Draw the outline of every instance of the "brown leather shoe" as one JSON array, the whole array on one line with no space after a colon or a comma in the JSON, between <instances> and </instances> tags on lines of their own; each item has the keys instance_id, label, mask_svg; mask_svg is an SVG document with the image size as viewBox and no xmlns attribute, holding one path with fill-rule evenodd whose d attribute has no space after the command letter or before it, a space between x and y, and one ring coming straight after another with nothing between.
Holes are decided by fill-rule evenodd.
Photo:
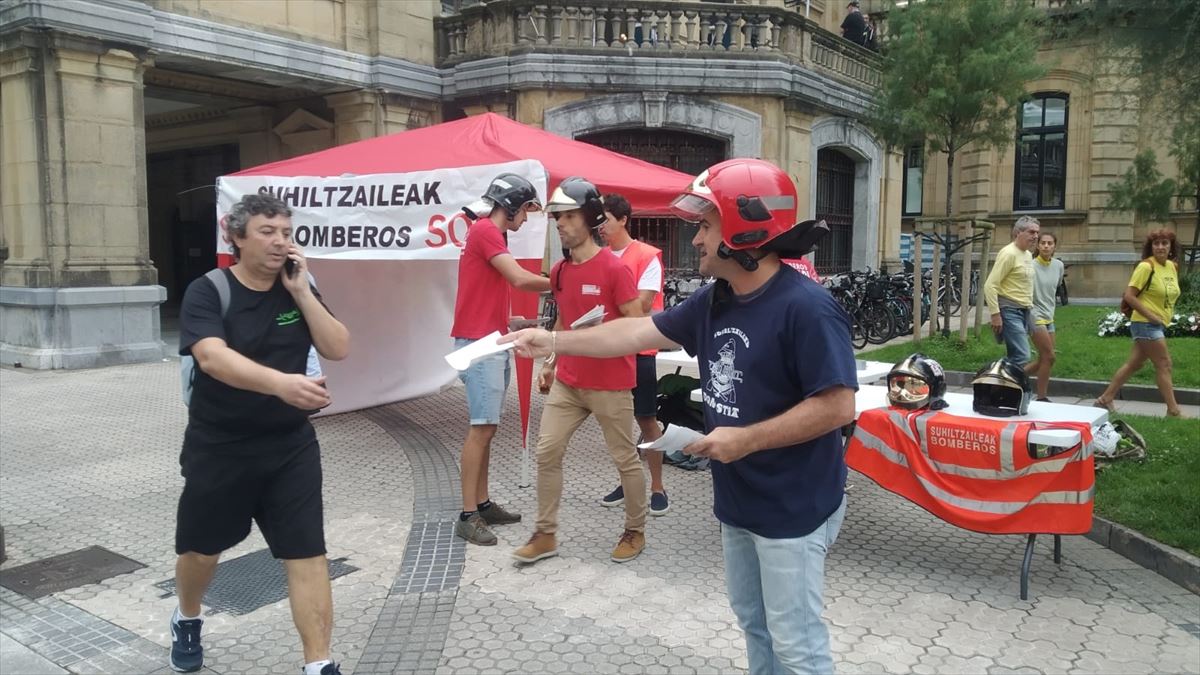
<instances>
[{"instance_id":1,"label":"brown leather shoe","mask_svg":"<svg viewBox=\"0 0 1200 675\"><path fill-rule=\"evenodd\" d=\"M643 532L639 532L626 529L623 533L613 551L611 558L614 562L620 563L629 561L635 558L642 552L645 547L645 536Z\"/></svg>"},{"instance_id":2,"label":"brown leather shoe","mask_svg":"<svg viewBox=\"0 0 1200 675\"><path fill-rule=\"evenodd\" d=\"M512 553L513 558L519 562L529 564L558 554L555 534L550 533L534 532L527 544Z\"/></svg>"}]
</instances>

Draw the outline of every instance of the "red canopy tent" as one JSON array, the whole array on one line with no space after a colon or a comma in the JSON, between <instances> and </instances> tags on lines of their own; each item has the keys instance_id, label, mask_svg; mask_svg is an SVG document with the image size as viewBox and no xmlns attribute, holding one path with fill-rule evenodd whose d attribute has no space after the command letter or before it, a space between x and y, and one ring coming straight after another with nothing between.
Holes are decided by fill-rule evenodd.
<instances>
[{"instance_id":1,"label":"red canopy tent","mask_svg":"<svg viewBox=\"0 0 1200 675\"><path fill-rule=\"evenodd\" d=\"M680 172L537 129L493 113L485 114L349 144L244 170L233 176L269 175L278 176L331 176L345 172L362 175L490 164L522 159L537 159L548 171L552 187L568 176L583 176L607 192L619 192L629 200L636 214L667 214L669 203L690 183L691 177Z\"/></svg>"},{"instance_id":2,"label":"red canopy tent","mask_svg":"<svg viewBox=\"0 0 1200 675\"><path fill-rule=\"evenodd\" d=\"M453 310L457 258L431 260L412 250L403 253L356 251L357 260L339 260L338 252L318 252L308 249L321 289L354 336L351 358L337 364L325 364L335 396L331 412L353 410L431 393L451 380L454 374L439 357L449 351L449 329ZM550 190L567 176L584 176L604 191L624 194L637 214L666 214L671 200L688 186L690 175L546 132L491 113L486 114L362 141L248 169L219 179L219 221L240 195L270 184L272 178L366 176L492 165L519 160L537 160L545 169ZM520 358L517 364L523 438L527 437L532 363ZM531 317L537 314L537 295L514 292L512 314ZM537 255L516 255L524 267L539 272L542 265L540 248ZM381 325L378 317L384 314L409 314L415 321ZM446 220L456 215L465 202L444 204ZM414 278L430 288L426 293L413 294ZM388 306L361 298L363 293L376 293ZM391 261L403 262L416 272L400 273ZM374 260L389 260L385 272L370 267ZM305 212L304 203L295 206L297 223ZM406 347L399 352L407 362L397 362L397 343ZM486 178L471 198L481 195L486 185Z\"/></svg>"}]
</instances>

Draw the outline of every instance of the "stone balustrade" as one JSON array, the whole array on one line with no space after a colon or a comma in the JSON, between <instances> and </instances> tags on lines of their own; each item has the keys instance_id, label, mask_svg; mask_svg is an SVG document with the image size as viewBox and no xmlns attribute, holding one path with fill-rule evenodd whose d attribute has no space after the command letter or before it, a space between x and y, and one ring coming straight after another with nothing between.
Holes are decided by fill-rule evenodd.
<instances>
[{"instance_id":1,"label":"stone balustrade","mask_svg":"<svg viewBox=\"0 0 1200 675\"><path fill-rule=\"evenodd\" d=\"M878 56L822 29L795 10L779 7L656 0L546 0L494 0L461 8L458 14L436 18L439 65L447 65L520 51L562 51L633 55L652 53L676 55L756 56L797 62L835 78L869 88L879 83Z\"/></svg>"}]
</instances>

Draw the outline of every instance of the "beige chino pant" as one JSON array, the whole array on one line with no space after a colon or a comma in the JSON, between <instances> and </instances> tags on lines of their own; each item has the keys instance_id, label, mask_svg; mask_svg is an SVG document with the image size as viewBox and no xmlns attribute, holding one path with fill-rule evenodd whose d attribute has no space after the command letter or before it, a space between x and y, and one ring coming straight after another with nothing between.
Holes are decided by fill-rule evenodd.
<instances>
[{"instance_id":1,"label":"beige chino pant","mask_svg":"<svg viewBox=\"0 0 1200 675\"><path fill-rule=\"evenodd\" d=\"M563 486L563 459L571 437L590 414L595 416L604 436L610 454L619 474L624 493L625 529L644 532L647 512L646 484L633 433L633 400L630 390L607 391L576 388L555 380L543 408L537 451L537 476L538 506L536 531L556 534Z\"/></svg>"}]
</instances>

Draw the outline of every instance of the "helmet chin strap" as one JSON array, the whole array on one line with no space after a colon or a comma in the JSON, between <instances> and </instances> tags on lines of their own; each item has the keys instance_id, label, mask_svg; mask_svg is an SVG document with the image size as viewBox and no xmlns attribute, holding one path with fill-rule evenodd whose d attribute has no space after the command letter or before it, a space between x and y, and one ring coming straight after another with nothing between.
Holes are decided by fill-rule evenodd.
<instances>
[{"instance_id":1,"label":"helmet chin strap","mask_svg":"<svg viewBox=\"0 0 1200 675\"><path fill-rule=\"evenodd\" d=\"M754 272L759 266L759 262L765 255L759 258L753 257L748 251L731 249L722 241L717 251L719 257L725 259L732 259L740 265L748 272Z\"/></svg>"}]
</instances>

